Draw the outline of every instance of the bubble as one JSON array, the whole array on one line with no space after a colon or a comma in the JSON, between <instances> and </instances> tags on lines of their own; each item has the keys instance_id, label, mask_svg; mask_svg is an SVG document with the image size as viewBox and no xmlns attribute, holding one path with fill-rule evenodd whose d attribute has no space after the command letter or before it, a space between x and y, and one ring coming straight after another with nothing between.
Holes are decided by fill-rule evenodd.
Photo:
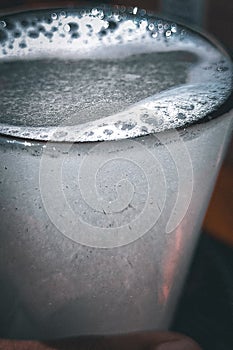
<instances>
[{"instance_id":1,"label":"bubble","mask_svg":"<svg viewBox=\"0 0 233 350\"><path fill-rule=\"evenodd\" d=\"M34 27L37 25L37 21L35 20L34 19L31 23L31 26Z\"/></svg>"},{"instance_id":2,"label":"bubble","mask_svg":"<svg viewBox=\"0 0 233 350\"><path fill-rule=\"evenodd\" d=\"M153 32L151 36L154 38L157 38L158 36L158 32Z\"/></svg>"},{"instance_id":3,"label":"bubble","mask_svg":"<svg viewBox=\"0 0 233 350\"><path fill-rule=\"evenodd\" d=\"M136 15L138 11L138 7L134 7L132 12L135 16Z\"/></svg>"},{"instance_id":4,"label":"bubble","mask_svg":"<svg viewBox=\"0 0 233 350\"><path fill-rule=\"evenodd\" d=\"M158 126L162 124L163 123L163 119L161 117L160 119L156 117L151 116L146 114L145 113L142 117L141 115L141 121L150 125L154 126Z\"/></svg>"},{"instance_id":5,"label":"bubble","mask_svg":"<svg viewBox=\"0 0 233 350\"><path fill-rule=\"evenodd\" d=\"M69 24L65 24L63 27L64 31L66 32L70 32L71 29Z\"/></svg>"},{"instance_id":6,"label":"bubble","mask_svg":"<svg viewBox=\"0 0 233 350\"><path fill-rule=\"evenodd\" d=\"M191 104L192 105L186 106L186 110L190 111L193 110L194 110L195 106Z\"/></svg>"},{"instance_id":7,"label":"bubble","mask_svg":"<svg viewBox=\"0 0 233 350\"><path fill-rule=\"evenodd\" d=\"M38 27L38 31L44 33L46 30L44 26L43 25L39 25Z\"/></svg>"},{"instance_id":8,"label":"bubble","mask_svg":"<svg viewBox=\"0 0 233 350\"><path fill-rule=\"evenodd\" d=\"M105 129L103 133L106 135L110 135L113 134L113 131L109 129Z\"/></svg>"},{"instance_id":9,"label":"bubble","mask_svg":"<svg viewBox=\"0 0 233 350\"><path fill-rule=\"evenodd\" d=\"M171 30L167 30L165 34L167 36L165 37L170 37L172 33Z\"/></svg>"},{"instance_id":10,"label":"bubble","mask_svg":"<svg viewBox=\"0 0 233 350\"><path fill-rule=\"evenodd\" d=\"M183 113L179 113L178 112L177 117L180 121L180 118L182 120L186 119L186 115Z\"/></svg>"},{"instance_id":11,"label":"bubble","mask_svg":"<svg viewBox=\"0 0 233 350\"><path fill-rule=\"evenodd\" d=\"M0 21L0 28L5 28L6 26L6 22L4 21Z\"/></svg>"},{"instance_id":12,"label":"bubble","mask_svg":"<svg viewBox=\"0 0 233 350\"><path fill-rule=\"evenodd\" d=\"M181 36L185 36L186 34L186 32L183 28L181 31Z\"/></svg>"},{"instance_id":13,"label":"bubble","mask_svg":"<svg viewBox=\"0 0 233 350\"><path fill-rule=\"evenodd\" d=\"M98 9L97 8L93 8L91 11L91 13L93 16L97 16L99 13Z\"/></svg>"},{"instance_id":14,"label":"bubble","mask_svg":"<svg viewBox=\"0 0 233 350\"><path fill-rule=\"evenodd\" d=\"M140 15L142 16L146 15L146 10L145 9L141 9L139 12Z\"/></svg>"},{"instance_id":15,"label":"bubble","mask_svg":"<svg viewBox=\"0 0 233 350\"><path fill-rule=\"evenodd\" d=\"M30 25L29 21L28 21L24 19L24 20L21 21L22 28L23 27L28 27Z\"/></svg>"},{"instance_id":16,"label":"bubble","mask_svg":"<svg viewBox=\"0 0 233 350\"><path fill-rule=\"evenodd\" d=\"M159 32L160 32L164 30L164 27L162 23L158 23L158 28Z\"/></svg>"},{"instance_id":17,"label":"bubble","mask_svg":"<svg viewBox=\"0 0 233 350\"><path fill-rule=\"evenodd\" d=\"M61 19L62 18L66 18L66 16L67 16L65 11L61 11L60 14Z\"/></svg>"},{"instance_id":18,"label":"bubble","mask_svg":"<svg viewBox=\"0 0 233 350\"><path fill-rule=\"evenodd\" d=\"M21 42L20 44L19 42L19 47L23 49L27 47L27 46L25 42Z\"/></svg>"},{"instance_id":19,"label":"bubble","mask_svg":"<svg viewBox=\"0 0 233 350\"><path fill-rule=\"evenodd\" d=\"M52 19L55 20L59 17L58 16L56 13L52 13L51 16Z\"/></svg>"},{"instance_id":20,"label":"bubble","mask_svg":"<svg viewBox=\"0 0 233 350\"><path fill-rule=\"evenodd\" d=\"M19 31L15 31L13 34L13 35L15 38L19 38L21 36L21 32Z\"/></svg>"},{"instance_id":21,"label":"bubble","mask_svg":"<svg viewBox=\"0 0 233 350\"><path fill-rule=\"evenodd\" d=\"M219 72L225 72L229 70L229 68L225 66L218 66L216 70Z\"/></svg>"},{"instance_id":22,"label":"bubble","mask_svg":"<svg viewBox=\"0 0 233 350\"><path fill-rule=\"evenodd\" d=\"M61 131L57 131L59 132L56 132L52 135L56 138L65 138L63 137L67 136L67 132Z\"/></svg>"},{"instance_id":23,"label":"bubble","mask_svg":"<svg viewBox=\"0 0 233 350\"><path fill-rule=\"evenodd\" d=\"M73 22L70 22L68 23L69 27L69 31L75 32L76 31L79 29L79 25L77 23Z\"/></svg>"},{"instance_id":24,"label":"bubble","mask_svg":"<svg viewBox=\"0 0 233 350\"><path fill-rule=\"evenodd\" d=\"M176 33L177 31L177 25L173 23L172 25L171 23L171 29L172 33Z\"/></svg>"},{"instance_id":25,"label":"bubble","mask_svg":"<svg viewBox=\"0 0 233 350\"><path fill-rule=\"evenodd\" d=\"M29 37L35 39L39 37L39 32L37 31L29 31L28 34Z\"/></svg>"},{"instance_id":26,"label":"bubble","mask_svg":"<svg viewBox=\"0 0 233 350\"><path fill-rule=\"evenodd\" d=\"M141 129L141 131L147 133L148 132L148 128L146 126L142 126Z\"/></svg>"},{"instance_id":27,"label":"bubble","mask_svg":"<svg viewBox=\"0 0 233 350\"><path fill-rule=\"evenodd\" d=\"M130 130L134 128L137 124L136 122L125 122L119 121L114 124L114 125L121 130Z\"/></svg>"},{"instance_id":28,"label":"bubble","mask_svg":"<svg viewBox=\"0 0 233 350\"><path fill-rule=\"evenodd\" d=\"M153 23L150 23L148 27L149 30L153 31L155 27Z\"/></svg>"},{"instance_id":29,"label":"bubble","mask_svg":"<svg viewBox=\"0 0 233 350\"><path fill-rule=\"evenodd\" d=\"M93 28L91 24L86 24L86 26L88 29L93 31Z\"/></svg>"},{"instance_id":30,"label":"bubble","mask_svg":"<svg viewBox=\"0 0 233 350\"><path fill-rule=\"evenodd\" d=\"M90 132L85 132L84 135L88 137L91 136L95 135L94 134L94 132L92 131L88 131Z\"/></svg>"},{"instance_id":31,"label":"bubble","mask_svg":"<svg viewBox=\"0 0 233 350\"><path fill-rule=\"evenodd\" d=\"M80 37L79 33L72 33L71 37L72 39L76 39Z\"/></svg>"},{"instance_id":32,"label":"bubble","mask_svg":"<svg viewBox=\"0 0 233 350\"><path fill-rule=\"evenodd\" d=\"M142 29L146 29L146 28L148 25L148 21L144 19L139 22L141 30Z\"/></svg>"},{"instance_id":33,"label":"bubble","mask_svg":"<svg viewBox=\"0 0 233 350\"><path fill-rule=\"evenodd\" d=\"M117 23L114 21L108 21L108 29L113 30L115 30L117 27Z\"/></svg>"},{"instance_id":34,"label":"bubble","mask_svg":"<svg viewBox=\"0 0 233 350\"><path fill-rule=\"evenodd\" d=\"M49 39L51 39L53 37L53 33L51 32L45 32L44 35L46 37Z\"/></svg>"},{"instance_id":35,"label":"bubble","mask_svg":"<svg viewBox=\"0 0 233 350\"><path fill-rule=\"evenodd\" d=\"M51 24L53 20L50 18L50 17L46 19L46 23L49 24Z\"/></svg>"}]
</instances>

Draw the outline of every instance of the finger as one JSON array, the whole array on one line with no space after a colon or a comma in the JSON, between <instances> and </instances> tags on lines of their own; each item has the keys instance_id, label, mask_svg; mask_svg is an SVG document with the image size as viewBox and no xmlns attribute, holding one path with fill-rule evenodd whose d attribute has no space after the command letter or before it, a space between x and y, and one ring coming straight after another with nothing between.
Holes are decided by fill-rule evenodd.
<instances>
[{"instance_id":1,"label":"finger","mask_svg":"<svg viewBox=\"0 0 233 350\"><path fill-rule=\"evenodd\" d=\"M200 348L194 341L187 337L176 333L166 332L147 332L143 333L138 333L126 335L122 335L101 337L82 337L75 339L58 341L54 342L46 343L50 347L47 349L68 350L136 350L200 350Z\"/></svg>"},{"instance_id":2,"label":"finger","mask_svg":"<svg viewBox=\"0 0 233 350\"><path fill-rule=\"evenodd\" d=\"M200 350L200 348L194 341L187 337L176 333L166 332L146 332L142 333L138 333L118 336L82 337L66 340L60 340L48 342L18 341L8 341L0 340L0 350L53 350L126 350Z\"/></svg>"}]
</instances>

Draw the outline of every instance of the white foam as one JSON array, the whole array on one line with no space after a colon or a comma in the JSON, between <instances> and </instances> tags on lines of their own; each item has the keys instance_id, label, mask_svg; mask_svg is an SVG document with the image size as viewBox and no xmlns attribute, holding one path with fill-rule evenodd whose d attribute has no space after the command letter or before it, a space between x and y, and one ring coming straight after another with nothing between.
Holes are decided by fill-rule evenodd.
<instances>
[{"instance_id":1,"label":"white foam","mask_svg":"<svg viewBox=\"0 0 233 350\"><path fill-rule=\"evenodd\" d=\"M122 60L133 55L139 55L143 53L179 52L187 52L187 62L190 58L188 53L196 55L197 61L189 65L186 82L157 93L129 106L122 111L116 112L103 118L89 118L93 121L84 123L77 120L76 124L71 126L62 124L54 127L33 127L29 125L19 126L0 124L0 133L41 140L68 141L86 141L109 140L139 136L176 127L180 127L198 120L217 109L226 100L232 89L232 66L229 58L215 46L203 37L176 24L150 17L136 17L129 13L122 15L113 12L108 9L92 9L80 12L71 12L66 14L59 12L42 12L31 14L26 14L4 19L5 26L1 28L2 48L0 52L0 63L23 59L32 60L50 59L71 60ZM26 18L30 23L25 27L22 23ZM8 29L8 23L14 23L14 29ZM141 89L138 80L135 84L135 89ZM49 24L47 18L51 19ZM14 34L18 32L20 36Z\"/></svg>"}]
</instances>

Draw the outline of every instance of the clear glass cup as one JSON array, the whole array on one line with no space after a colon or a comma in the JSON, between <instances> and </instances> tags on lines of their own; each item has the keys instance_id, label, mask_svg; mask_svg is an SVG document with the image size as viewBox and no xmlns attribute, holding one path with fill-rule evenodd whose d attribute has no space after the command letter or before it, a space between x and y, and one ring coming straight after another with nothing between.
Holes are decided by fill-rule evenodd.
<instances>
[{"instance_id":1,"label":"clear glass cup","mask_svg":"<svg viewBox=\"0 0 233 350\"><path fill-rule=\"evenodd\" d=\"M113 334L168 328L180 293L199 234L200 228L224 153L231 135L233 111L231 98L217 112L217 116L180 128L132 138L100 142L51 142L19 138L2 134L0 138L0 199L1 211L0 278L3 287L0 292L0 305L3 311L0 317L0 324L11 325L3 328L3 336L9 338L56 338L82 335Z\"/></svg>"}]
</instances>

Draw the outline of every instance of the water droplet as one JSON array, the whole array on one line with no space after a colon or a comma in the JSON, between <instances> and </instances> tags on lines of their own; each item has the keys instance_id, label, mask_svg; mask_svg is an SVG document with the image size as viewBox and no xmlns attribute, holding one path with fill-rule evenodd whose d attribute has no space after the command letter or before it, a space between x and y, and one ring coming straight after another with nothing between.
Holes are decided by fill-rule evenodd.
<instances>
[{"instance_id":1,"label":"water droplet","mask_svg":"<svg viewBox=\"0 0 233 350\"><path fill-rule=\"evenodd\" d=\"M136 15L138 11L138 7L134 7L133 10L133 14Z\"/></svg>"}]
</instances>

